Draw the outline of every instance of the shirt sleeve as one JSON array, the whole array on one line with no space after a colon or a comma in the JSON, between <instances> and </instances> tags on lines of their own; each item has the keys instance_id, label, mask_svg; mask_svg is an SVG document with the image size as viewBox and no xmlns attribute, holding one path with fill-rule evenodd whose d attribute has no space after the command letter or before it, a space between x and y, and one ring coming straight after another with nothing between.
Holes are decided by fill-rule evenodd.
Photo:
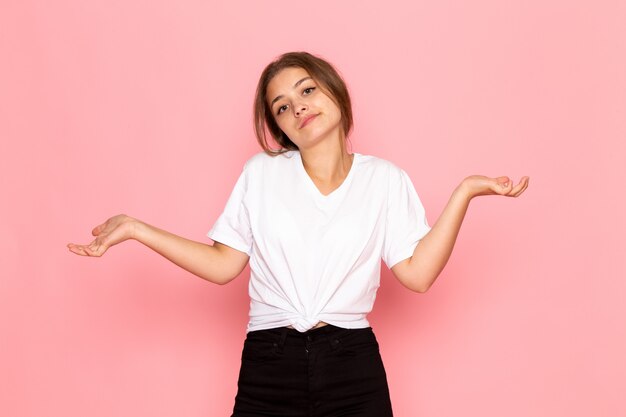
<instances>
[{"instance_id":1,"label":"shirt sleeve","mask_svg":"<svg viewBox=\"0 0 626 417\"><path fill-rule=\"evenodd\" d=\"M390 269L399 262L412 256L414 250L419 242L430 230L422 203L408 175L403 170L396 168L390 173L389 182L389 188L386 223L382 259Z\"/></svg>"},{"instance_id":2,"label":"shirt sleeve","mask_svg":"<svg viewBox=\"0 0 626 417\"><path fill-rule=\"evenodd\" d=\"M245 202L245 198L248 187L249 170L245 168L238 179L222 213L208 233L207 236L213 240L245 253L250 256L252 252L252 235L249 218L249 214Z\"/></svg>"}]
</instances>

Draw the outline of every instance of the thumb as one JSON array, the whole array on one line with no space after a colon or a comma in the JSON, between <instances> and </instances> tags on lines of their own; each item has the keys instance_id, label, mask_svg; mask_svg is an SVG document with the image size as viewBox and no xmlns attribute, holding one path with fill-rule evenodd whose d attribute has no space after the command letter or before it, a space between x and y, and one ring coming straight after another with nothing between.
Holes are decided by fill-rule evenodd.
<instances>
[{"instance_id":1,"label":"thumb","mask_svg":"<svg viewBox=\"0 0 626 417\"><path fill-rule=\"evenodd\" d=\"M511 191L512 187L512 182L509 177L506 176L496 177L496 184L495 191L499 194L505 194Z\"/></svg>"}]
</instances>

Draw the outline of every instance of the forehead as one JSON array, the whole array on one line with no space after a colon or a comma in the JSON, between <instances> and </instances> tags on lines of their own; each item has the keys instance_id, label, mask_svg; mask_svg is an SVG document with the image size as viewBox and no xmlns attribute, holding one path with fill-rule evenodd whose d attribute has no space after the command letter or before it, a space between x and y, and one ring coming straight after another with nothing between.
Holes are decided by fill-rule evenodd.
<instances>
[{"instance_id":1,"label":"forehead","mask_svg":"<svg viewBox=\"0 0 626 417\"><path fill-rule=\"evenodd\" d=\"M295 84L302 79L310 76L308 72L302 68L298 67L291 67L283 69L272 78L268 84L267 89L267 94L266 99L269 101L273 100L275 97L287 93L293 89Z\"/></svg>"}]
</instances>

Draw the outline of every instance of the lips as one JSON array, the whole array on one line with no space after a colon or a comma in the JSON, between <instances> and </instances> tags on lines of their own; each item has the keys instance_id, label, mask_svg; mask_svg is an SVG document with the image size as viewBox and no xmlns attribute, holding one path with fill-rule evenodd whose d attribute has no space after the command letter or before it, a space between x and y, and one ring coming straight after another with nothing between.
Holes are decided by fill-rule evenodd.
<instances>
[{"instance_id":1,"label":"lips","mask_svg":"<svg viewBox=\"0 0 626 417\"><path fill-rule=\"evenodd\" d=\"M299 127L299 129L301 129L307 125L316 117L317 117L317 114L313 114L306 117L305 117Z\"/></svg>"}]
</instances>

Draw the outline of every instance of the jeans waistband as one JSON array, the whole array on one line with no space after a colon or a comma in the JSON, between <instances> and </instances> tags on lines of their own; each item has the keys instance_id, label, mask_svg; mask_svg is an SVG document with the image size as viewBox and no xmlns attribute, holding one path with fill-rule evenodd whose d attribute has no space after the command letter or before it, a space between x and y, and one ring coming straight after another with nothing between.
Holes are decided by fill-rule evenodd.
<instances>
[{"instance_id":1,"label":"jeans waistband","mask_svg":"<svg viewBox=\"0 0 626 417\"><path fill-rule=\"evenodd\" d=\"M342 337L353 332L372 332L371 328L347 329L334 326L329 324L303 332L288 327L284 327L248 332L248 338L255 339L271 340L276 348L281 349L286 345L300 345L313 346L327 343L334 349L340 346Z\"/></svg>"}]
</instances>

